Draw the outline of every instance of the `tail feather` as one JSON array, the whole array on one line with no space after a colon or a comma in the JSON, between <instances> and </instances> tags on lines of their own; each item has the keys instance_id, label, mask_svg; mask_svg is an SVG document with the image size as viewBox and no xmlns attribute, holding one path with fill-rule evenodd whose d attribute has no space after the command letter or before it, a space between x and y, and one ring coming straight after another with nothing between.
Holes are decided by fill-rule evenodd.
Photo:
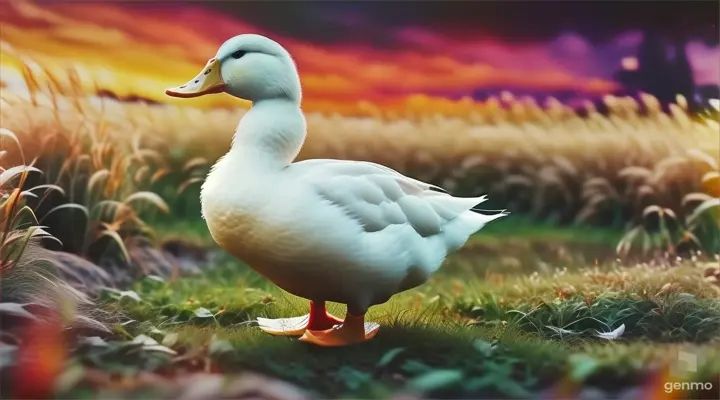
<instances>
[{"instance_id":1,"label":"tail feather","mask_svg":"<svg viewBox=\"0 0 720 400\"><path fill-rule=\"evenodd\" d=\"M471 209L472 214L470 215L474 216L473 220L477 221L480 225L473 233L478 231L484 227L484 225L495 220L505 216L510 215L510 213L505 210L489 210ZM480 211L493 211L496 213L490 215L481 213Z\"/></svg>"},{"instance_id":2,"label":"tail feather","mask_svg":"<svg viewBox=\"0 0 720 400\"><path fill-rule=\"evenodd\" d=\"M455 197L448 195L442 195L438 193L439 195L428 198L430 201L432 206L439 206L457 215L462 213L475 207L479 204L487 200L486 196L468 198L460 197Z\"/></svg>"},{"instance_id":3,"label":"tail feather","mask_svg":"<svg viewBox=\"0 0 720 400\"><path fill-rule=\"evenodd\" d=\"M505 215L509 215L511 213L505 209L485 209L474 207L469 210L477 213L490 212L501 213L505 213Z\"/></svg>"},{"instance_id":4,"label":"tail feather","mask_svg":"<svg viewBox=\"0 0 720 400\"><path fill-rule=\"evenodd\" d=\"M469 206L455 218L450 219L445 226L442 233L426 238L422 238L423 246L419 246L423 261L419 263L426 276L428 276L436 271L441 265L446 256L462 247L467 241L471 235L479 231L488 223L509 214L506 210L492 210L500 212L490 215L483 214L478 211L487 211ZM479 199L484 202L485 197Z\"/></svg>"}]
</instances>

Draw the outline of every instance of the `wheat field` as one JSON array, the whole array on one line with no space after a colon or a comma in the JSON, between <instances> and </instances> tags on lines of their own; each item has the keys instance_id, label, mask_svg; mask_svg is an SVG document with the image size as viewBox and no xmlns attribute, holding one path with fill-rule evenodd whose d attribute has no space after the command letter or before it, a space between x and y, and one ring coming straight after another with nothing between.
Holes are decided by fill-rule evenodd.
<instances>
[{"instance_id":1,"label":"wheat field","mask_svg":"<svg viewBox=\"0 0 720 400\"><path fill-rule=\"evenodd\" d=\"M307 114L308 136L299 158L332 158L378 162L462 196L490 195L490 206L556 224L587 224L626 229L629 234L617 249L624 254L642 240L643 252L673 253L685 241L715 252L720 245L716 226L705 213L715 206L720 193L720 121L717 109L693 115L681 95L665 111L653 96L642 94L639 102L630 97L604 97L605 114L588 101L581 113L551 98L541 105L529 98L516 99L508 92L482 103L464 99L452 106L420 95L412 99L401 112L389 111L364 102L364 117L313 112ZM85 94L77 74L71 71L62 80L46 70L24 69L25 92L3 90L0 96L0 126L17 138L24 157L2 140L2 165L7 168L30 162L44 171L44 177L33 184L51 184L66 189L67 197L58 203L79 203L85 208L125 201L140 192L140 198L166 212L179 203L199 208L197 189L212 163L229 149L233 130L248 108L242 103L237 109L180 107L175 105L128 102ZM114 240L121 243L124 223L135 219L116 210L99 218L101 228L121 232Z\"/></svg>"},{"instance_id":2,"label":"wheat field","mask_svg":"<svg viewBox=\"0 0 720 400\"><path fill-rule=\"evenodd\" d=\"M564 222L600 222L608 219L602 208L621 208L619 216L631 220L652 204L682 213L684 195L701 192L712 197L720 196L720 178L718 174L720 133L717 112L692 118L682 97L664 113L655 97L643 95L640 103L630 98L606 97L607 115L601 114L588 102L583 116L552 98L541 106L531 99L516 99L506 92L500 98L487 100L482 106L455 107L452 113L440 106L435 113L433 100L419 96L403 112L383 112L382 108L365 105L370 116L356 117L308 113L308 138L299 158L335 158L378 162L419 179L435 183L459 195L476 195L488 193L511 210ZM4 90L2 94L2 125L19 135L27 153L39 152L52 136L74 137L85 146L96 146L102 141L137 151L140 146L161 158L173 155L196 164L211 163L228 149L234 129L246 109L206 109L124 102L98 97L86 97L79 89L58 83L41 87L32 74L27 74L29 97Z\"/></svg>"}]
</instances>

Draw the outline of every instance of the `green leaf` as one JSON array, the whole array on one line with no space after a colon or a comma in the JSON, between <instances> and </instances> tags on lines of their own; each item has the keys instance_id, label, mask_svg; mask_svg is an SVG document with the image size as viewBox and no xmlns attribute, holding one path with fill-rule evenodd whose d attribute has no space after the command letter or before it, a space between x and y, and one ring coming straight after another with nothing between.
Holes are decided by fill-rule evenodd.
<instances>
[{"instance_id":1,"label":"green leaf","mask_svg":"<svg viewBox=\"0 0 720 400\"><path fill-rule=\"evenodd\" d=\"M134 338L131 343L136 344L149 345L147 346L156 345L159 343L156 340L146 335L142 334Z\"/></svg>"},{"instance_id":2,"label":"green leaf","mask_svg":"<svg viewBox=\"0 0 720 400\"><path fill-rule=\"evenodd\" d=\"M574 354L569 357L568 361L570 364L570 375L573 380L577 382L582 382L596 371L599 366L599 362L594 358L585 354Z\"/></svg>"},{"instance_id":3,"label":"green leaf","mask_svg":"<svg viewBox=\"0 0 720 400\"><path fill-rule=\"evenodd\" d=\"M641 226L637 226L626 233L622 238L617 245L616 250L616 254L623 257L627 255L627 254L631 248L642 228Z\"/></svg>"},{"instance_id":4,"label":"green leaf","mask_svg":"<svg viewBox=\"0 0 720 400\"><path fill-rule=\"evenodd\" d=\"M192 312L198 317L201 318L210 318L214 317L214 313L213 315L208 309L201 307L196 309Z\"/></svg>"},{"instance_id":5,"label":"green leaf","mask_svg":"<svg viewBox=\"0 0 720 400\"><path fill-rule=\"evenodd\" d=\"M647 255L650 250L652 247L652 239L650 234L644 231L642 231L642 247L643 255Z\"/></svg>"},{"instance_id":6,"label":"green leaf","mask_svg":"<svg viewBox=\"0 0 720 400\"><path fill-rule=\"evenodd\" d=\"M266 364L271 371L279 376L283 376L289 378L300 381L304 381L313 378L317 374L302 363L283 363L279 364L269 359Z\"/></svg>"},{"instance_id":7,"label":"green leaf","mask_svg":"<svg viewBox=\"0 0 720 400\"><path fill-rule=\"evenodd\" d=\"M720 198L712 198L704 201L694 209L691 215L687 218L686 222L687 226L693 224L699 217L710 209L714 207L720 207Z\"/></svg>"},{"instance_id":8,"label":"green leaf","mask_svg":"<svg viewBox=\"0 0 720 400\"><path fill-rule=\"evenodd\" d=\"M165 346L161 345L154 339L148 336L140 334L129 343L137 345L142 345L142 348L147 351L160 352L172 355L178 354L173 350Z\"/></svg>"},{"instance_id":9,"label":"green leaf","mask_svg":"<svg viewBox=\"0 0 720 400\"><path fill-rule=\"evenodd\" d=\"M495 387L502 393L509 397L516 398L529 398L533 397L531 393L525 388L517 382L508 378L507 380L500 380L496 383Z\"/></svg>"},{"instance_id":10,"label":"green leaf","mask_svg":"<svg viewBox=\"0 0 720 400\"><path fill-rule=\"evenodd\" d=\"M165 281L162 277L155 275L149 275L145 277L147 278L146 279L153 282L161 283L165 283Z\"/></svg>"},{"instance_id":11,"label":"green leaf","mask_svg":"<svg viewBox=\"0 0 720 400\"><path fill-rule=\"evenodd\" d=\"M407 349L399 346L398 348L394 348L386 352L377 363L376 368L384 368L388 366L399 354Z\"/></svg>"},{"instance_id":12,"label":"green leaf","mask_svg":"<svg viewBox=\"0 0 720 400\"><path fill-rule=\"evenodd\" d=\"M109 346L107 342L101 338L97 336L94 336L90 337L84 337L81 343L96 347L105 347Z\"/></svg>"},{"instance_id":13,"label":"green leaf","mask_svg":"<svg viewBox=\"0 0 720 400\"><path fill-rule=\"evenodd\" d=\"M488 362L485 366L486 371L490 374L496 377L507 377L511 375L512 369L511 364L506 362L502 363L494 362Z\"/></svg>"},{"instance_id":14,"label":"green leaf","mask_svg":"<svg viewBox=\"0 0 720 400\"><path fill-rule=\"evenodd\" d=\"M402 365L401 369L405 372L412 375L421 374L432 370L432 368L426 364L416 360L408 360Z\"/></svg>"},{"instance_id":15,"label":"green leaf","mask_svg":"<svg viewBox=\"0 0 720 400\"><path fill-rule=\"evenodd\" d=\"M117 245L121 252L123 256L125 261L130 262L131 260L129 254L122 238L117 231L110 230L104 230L99 236L106 236L110 238Z\"/></svg>"},{"instance_id":16,"label":"green leaf","mask_svg":"<svg viewBox=\"0 0 720 400\"><path fill-rule=\"evenodd\" d=\"M171 355L175 355L178 353L177 352L165 346L158 344L154 345L146 345L142 347L147 351L160 352L165 353Z\"/></svg>"},{"instance_id":17,"label":"green leaf","mask_svg":"<svg viewBox=\"0 0 720 400\"><path fill-rule=\"evenodd\" d=\"M355 391L368 384L372 380L372 376L368 373L363 372L351 367L347 366L342 366L337 373L337 378L344 383L345 386L349 389Z\"/></svg>"},{"instance_id":18,"label":"green leaf","mask_svg":"<svg viewBox=\"0 0 720 400\"><path fill-rule=\"evenodd\" d=\"M27 191L30 192L42 189L45 189L45 193L49 191L54 190L58 192L63 195L65 195L65 190L61 187L57 185L53 184L41 184L28 189Z\"/></svg>"},{"instance_id":19,"label":"green leaf","mask_svg":"<svg viewBox=\"0 0 720 400\"><path fill-rule=\"evenodd\" d=\"M122 291L119 293L120 299L125 298L129 298L134 300L137 302L141 302L142 300L139 295L135 292L130 290L126 291Z\"/></svg>"},{"instance_id":20,"label":"green leaf","mask_svg":"<svg viewBox=\"0 0 720 400\"><path fill-rule=\"evenodd\" d=\"M473 378L468 381L465 385L465 390L472 392L487 388L494 387L494 386L498 378L494 375L488 375L478 378Z\"/></svg>"},{"instance_id":21,"label":"green leaf","mask_svg":"<svg viewBox=\"0 0 720 400\"><path fill-rule=\"evenodd\" d=\"M100 291L100 297L103 299L113 299L117 300L118 299L121 292L119 290L111 288L102 288Z\"/></svg>"},{"instance_id":22,"label":"green leaf","mask_svg":"<svg viewBox=\"0 0 720 400\"><path fill-rule=\"evenodd\" d=\"M153 327L149 332L148 335L153 338L157 340L163 340L161 339L165 336L165 332L156 328L157 327Z\"/></svg>"},{"instance_id":23,"label":"green leaf","mask_svg":"<svg viewBox=\"0 0 720 400\"><path fill-rule=\"evenodd\" d=\"M491 343L481 339L475 339L472 344L475 349L481 354L486 357L491 356L495 348L495 346Z\"/></svg>"},{"instance_id":24,"label":"green leaf","mask_svg":"<svg viewBox=\"0 0 720 400\"><path fill-rule=\"evenodd\" d=\"M162 343L161 344L165 346L170 347L174 346L177 342L179 336L178 333L174 332L170 332L162 339Z\"/></svg>"},{"instance_id":25,"label":"green leaf","mask_svg":"<svg viewBox=\"0 0 720 400\"><path fill-rule=\"evenodd\" d=\"M41 223L50 215L58 211L65 209L73 209L81 211L87 220L89 220L89 212L86 207L79 204L73 203L66 203L68 204L63 204L52 209L45 214L39 221Z\"/></svg>"},{"instance_id":26,"label":"green leaf","mask_svg":"<svg viewBox=\"0 0 720 400\"><path fill-rule=\"evenodd\" d=\"M132 338L133 336L127 331L126 327L121 324L117 324L112 326L111 331L116 334L122 336L126 338Z\"/></svg>"},{"instance_id":27,"label":"green leaf","mask_svg":"<svg viewBox=\"0 0 720 400\"><path fill-rule=\"evenodd\" d=\"M407 386L409 389L424 392L431 392L451 386L459 383L463 380L464 376L463 372L459 370L443 369L438 369L426 373L415 378L410 381Z\"/></svg>"},{"instance_id":28,"label":"green leaf","mask_svg":"<svg viewBox=\"0 0 720 400\"><path fill-rule=\"evenodd\" d=\"M216 355L221 354L226 352L230 352L234 350L233 346L231 345L229 341L225 340L218 339L216 335L213 335L209 347L209 355Z\"/></svg>"}]
</instances>

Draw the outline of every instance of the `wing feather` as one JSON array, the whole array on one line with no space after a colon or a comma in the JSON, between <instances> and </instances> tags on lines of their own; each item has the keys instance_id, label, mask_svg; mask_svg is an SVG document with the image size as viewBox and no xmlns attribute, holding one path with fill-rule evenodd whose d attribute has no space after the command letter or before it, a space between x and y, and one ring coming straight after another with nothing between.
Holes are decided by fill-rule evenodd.
<instances>
[{"instance_id":1,"label":"wing feather","mask_svg":"<svg viewBox=\"0 0 720 400\"><path fill-rule=\"evenodd\" d=\"M464 198L453 197L436 186L410 178L382 165L366 162L335 160L316 160L297 162L291 166L298 177L309 183L320 197L334 205L341 208L367 232L379 232L393 225L409 224L421 237L427 237L441 233L445 224L484 201L486 197Z\"/></svg>"},{"instance_id":2,"label":"wing feather","mask_svg":"<svg viewBox=\"0 0 720 400\"><path fill-rule=\"evenodd\" d=\"M438 214L429 204L429 200L412 195L408 195L399 199L397 202L411 225L420 236L427 237L440 233L442 231L441 220Z\"/></svg>"}]
</instances>

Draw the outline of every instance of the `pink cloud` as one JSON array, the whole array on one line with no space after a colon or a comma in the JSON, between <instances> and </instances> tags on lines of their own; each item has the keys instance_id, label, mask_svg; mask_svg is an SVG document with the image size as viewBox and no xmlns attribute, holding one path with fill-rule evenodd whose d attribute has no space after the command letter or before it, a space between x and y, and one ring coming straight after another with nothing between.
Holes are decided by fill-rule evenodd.
<instances>
[{"instance_id":1,"label":"pink cloud","mask_svg":"<svg viewBox=\"0 0 720 400\"><path fill-rule=\"evenodd\" d=\"M553 71L571 75L579 79L597 78L610 79L615 71L620 68L621 59L635 55L643 39L642 31L630 31L622 33L602 43L593 45L582 36L572 32L563 33L552 40L523 43L505 43L490 39L468 40L453 38L423 27L405 27L397 30L395 36L402 44L416 47L429 52L439 52L446 56L468 63L481 63L500 70L508 69L525 70L530 74ZM689 42L687 49L697 84L720 84L720 46L708 47L696 42Z\"/></svg>"},{"instance_id":2,"label":"pink cloud","mask_svg":"<svg viewBox=\"0 0 720 400\"><path fill-rule=\"evenodd\" d=\"M560 52L565 55L578 56L586 56L593 50L591 44L586 39L579 35L572 33L567 33L559 36L552 42L551 47L557 47Z\"/></svg>"},{"instance_id":3,"label":"pink cloud","mask_svg":"<svg viewBox=\"0 0 720 400\"><path fill-rule=\"evenodd\" d=\"M446 56L469 63L481 63L500 69L516 69L526 70L530 73L536 73L554 71L575 76L579 79L599 77L592 65L594 48L581 36L572 33L568 33L558 36L554 41L518 43L506 43L491 39L467 40L452 38L431 30L420 27L406 27L398 30L395 37L405 45L417 47L429 52L437 51Z\"/></svg>"},{"instance_id":4,"label":"pink cloud","mask_svg":"<svg viewBox=\"0 0 720 400\"><path fill-rule=\"evenodd\" d=\"M423 46L429 48L435 47L436 48L440 48L448 44L448 40L435 32L423 28L415 27L406 27L399 29L396 33L396 38L407 44Z\"/></svg>"},{"instance_id":5,"label":"pink cloud","mask_svg":"<svg viewBox=\"0 0 720 400\"><path fill-rule=\"evenodd\" d=\"M687 54L693 69L694 77L697 84L711 84L720 85L720 46L709 47L699 42L689 42L686 48Z\"/></svg>"},{"instance_id":6,"label":"pink cloud","mask_svg":"<svg viewBox=\"0 0 720 400\"><path fill-rule=\"evenodd\" d=\"M626 48L630 48L635 49L642 41L643 37L642 32L638 31L629 31L619 35L615 37L614 42L619 47Z\"/></svg>"}]
</instances>

